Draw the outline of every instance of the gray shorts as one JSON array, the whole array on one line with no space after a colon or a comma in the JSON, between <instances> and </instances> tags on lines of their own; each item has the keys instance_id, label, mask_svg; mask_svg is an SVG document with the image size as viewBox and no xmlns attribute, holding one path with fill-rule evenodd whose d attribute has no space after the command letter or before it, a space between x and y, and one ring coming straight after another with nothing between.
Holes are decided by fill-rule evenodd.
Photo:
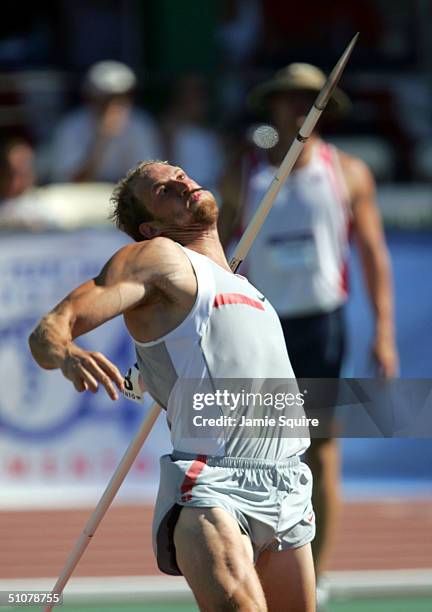
<instances>
[{"instance_id":1,"label":"gray shorts","mask_svg":"<svg viewBox=\"0 0 432 612\"><path fill-rule=\"evenodd\" d=\"M236 519L242 531L250 537L256 561L260 553L266 549L278 551L299 547L313 540L315 533L315 518L311 502L312 476L309 467L296 456L282 461L228 457L212 457L204 455L191 455L176 452L172 455L162 455L160 462L161 470L160 483L153 521L153 547L159 568L162 572L173 575L182 575L177 565L173 539L174 529L182 507L221 507Z\"/></svg>"}]
</instances>

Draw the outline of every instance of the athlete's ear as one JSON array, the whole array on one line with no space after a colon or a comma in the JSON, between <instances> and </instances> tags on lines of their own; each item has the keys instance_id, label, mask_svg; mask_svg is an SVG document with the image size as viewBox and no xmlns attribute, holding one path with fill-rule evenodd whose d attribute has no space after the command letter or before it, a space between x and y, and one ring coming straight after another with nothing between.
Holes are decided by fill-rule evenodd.
<instances>
[{"instance_id":1,"label":"athlete's ear","mask_svg":"<svg viewBox=\"0 0 432 612\"><path fill-rule=\"evenodd\" d=\"M141 235L142 235L147 239L151 239L161 234L163 230L156 225L153 221L149 222L144 222L140 224L138 228Z\"/></svg>"}]
</instances>

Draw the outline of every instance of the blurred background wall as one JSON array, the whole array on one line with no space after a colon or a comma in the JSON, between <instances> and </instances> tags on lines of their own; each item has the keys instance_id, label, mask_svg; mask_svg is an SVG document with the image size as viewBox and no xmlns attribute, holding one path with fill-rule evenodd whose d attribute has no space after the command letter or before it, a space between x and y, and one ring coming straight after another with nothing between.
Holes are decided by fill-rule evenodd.
<instances>
[{"instance_id":1,"label":"blurred background wall","mask_svg":"<svg viewBox=\"0 0 432 612\"><path fill-rule=\"evenodd\" d=\"M75 395L58 373L41 372L30 359L25 338L40 316L69 290L96 271L126 239L110 228L107 218L112 184L122 176L125 151L137 162L144 156L170 159L217 192L220 175L234 154L247 144L250 126L260 122L244 103L249 88L290 62L311 62L328 72L353 34L360 30L360 37L341 84L354 104L348 117L339 122L323 116L321 131L330 141L364 159L374 172L393 266L395 288L397 337L403 377L432 378L432 4L427 0L313 0L294 4L279 0L80 0L48 1L23 6L15 2L5 2L0 28L0 376L0 508L84 505L96 499L143 415L142 409L125 401L111 407L102 395L89 398ZM432 479L432 445L429 440L345 440L343 464L345 495L361 497L392 490L399 494L430 494ZM347 312L350 342L345 365L346 376L370 376L368 357L371 321L354 249L352 257L352 294ZM158 476L157 456L170 444L162 421L153 441L146 447L126 486L126 498L152 501ZM119 321L82 341L95 344L124 369L133 359L131 344ZM101 81L87 72L96 62L120 62L131 68L132 78L120 90L110 89L111 63ZM97 91L103 100L96 119L88 119ZM97 163L106 154L106 167Z\"/></svg>"}]
</instances>

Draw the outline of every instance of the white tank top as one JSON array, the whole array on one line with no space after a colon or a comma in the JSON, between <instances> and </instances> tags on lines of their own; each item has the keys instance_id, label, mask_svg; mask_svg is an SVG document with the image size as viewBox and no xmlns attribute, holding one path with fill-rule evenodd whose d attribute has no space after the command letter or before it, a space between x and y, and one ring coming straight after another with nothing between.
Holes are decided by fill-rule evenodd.
<instances>
[{"instance_id":1,"label":"white tank top","mask_svg":"<svg viewBox=\"0 0 432 612\"><path fill-rule=\"evenodd\" d=\"M173 447L178 451L201 454L263 458L278 460L302 453L309 445L309 431L300 435L278 435L278 427L264 425L257 429L257 437L251 437L251 429L232 428L233 422L222 421L220 426L191 426L193 417L218 418L222 416L240 417L246 406L240 405L233 410L219 405L196 410L192 393L214 392L218 380L231 379L230 386L238 392L251 390L251 380L254 391L269 388L274 379L290 379L290 387L298 390L287 352L279 319L271 304L244 277L233 274L203 255L182 247L192 264L197 280L197 296L194 306L179 326L161 338L147 343L136 342L137 363L147 389L154 399L166 409ZM277 418L279 412L270 406L261 411L271 417ZM292 414L299 414L294 406Z\"/></svg>"},{"instance_id":2,"label":"white tank top","mask_svg":"<svg viewBox=\"0 0 432 612\"><path fill-rule=\"evenodd\" d=\"M305 166L294 171L282 187L264 224L247 258L247 276L270 300L280 316L293 316L331 311L345 302L347 298L347 260L351 215L347 187L343 176L337 151L331 145L318 141L313 149L310 162ZM245 228L268 188L276 171L266 160L262 159L255 162L251 161L245 171L244 199L245 203L242 223Z\"/></svg>"}]
</instances>

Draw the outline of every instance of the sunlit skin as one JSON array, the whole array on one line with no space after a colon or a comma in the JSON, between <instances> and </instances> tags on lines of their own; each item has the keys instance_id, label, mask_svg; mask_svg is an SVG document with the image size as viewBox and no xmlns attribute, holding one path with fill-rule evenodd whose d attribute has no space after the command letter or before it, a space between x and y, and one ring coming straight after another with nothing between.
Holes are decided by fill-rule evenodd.
<instances>
[{"instance_id":1,"label":"sunlit skin","mask_svg":"<svg viewBox=\"0 0 432 612\"><path fill-rule=\"evenodd\" d=\"M96 392L101 382L112 399L118 398L113 382L121 389L124 382L119 372L101 354L91 354L74 343L73 339L93 329L109 319L122 314L128 329L134 339L141 342L152 341L174 329L185 317L193 306L197 289L196 278L189 260L177 242L208 257L226 269L230 270L220 243L216 226L218 209L213 195L205 190L179 168L165 164L156 163L149 166L143 175L135 179L134 189L155 219L140 225L143 241L127 245L114 255L96 278L88 281L76 289L39 323L30 340L31 351L40 365L48 369L59 367L67 378L71 380L78 391L88 390Z\"/></svg>"},{"instance_id":2,"label":"sunlit skin","mask_svg":"<svg viewBox=\"0 0 432 612\"><path fill-rule=\"evenodd\" d=\"M213 195L186 174L181 168L165 164L154 163L148 167L144 175L134 179L133 189L137 197L145 203L146 207L155 219L152 227L165 235L175 232L182 236L181 232L185 231L198 233L215 225L217 217L217 205ZM184 244L187 238L183 238L181 242ZM145 227L142 233L147 236Z\"/></svg>"}]
</instances>

